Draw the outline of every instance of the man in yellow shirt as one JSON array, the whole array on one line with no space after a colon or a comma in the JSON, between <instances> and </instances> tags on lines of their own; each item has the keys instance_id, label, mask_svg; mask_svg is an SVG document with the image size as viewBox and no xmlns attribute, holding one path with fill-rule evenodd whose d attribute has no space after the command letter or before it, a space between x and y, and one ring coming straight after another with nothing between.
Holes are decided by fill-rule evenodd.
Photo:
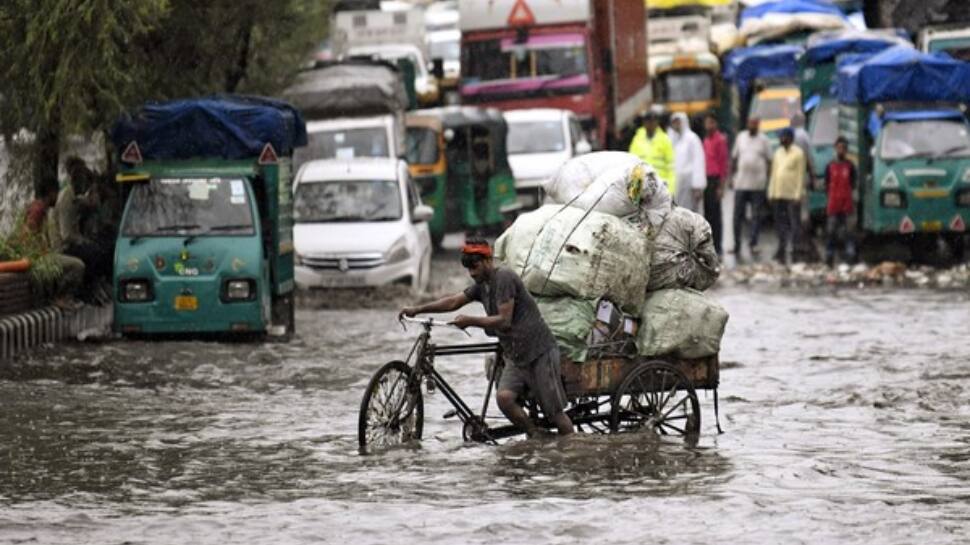
<instances>
[{"instance_id":1,"label":"man in yellow shirt","mask_svg":"<svg viewBox=\"0 0 970 545\"><path fill-rule=\"evenodd\" d=\"M659 119L657 113L649 111L643 116L643 126L637 130L629 148L629 152L637 156L655 170L658 176L666 182L669 192L672 197L676 194L676 179L674 173L674 153L672 144L666 132L659 128Z\"/></svg>"},{"instance_id":2,"label":"man in yellow shirt","mask_svg":"<svg viewBox=\"0 0 970 545\"><path fill-rule=\"evenodd\" d=\"M781 130L779 147L775 152L772 162L768 191L768 199L772 206L779 238L779 246L774 258L781 262L790 263L792 254L799 237L801 201L805 191L806 158L799 146L793 145L795 133L789 128Z\"/></svg>"}]
</instances>

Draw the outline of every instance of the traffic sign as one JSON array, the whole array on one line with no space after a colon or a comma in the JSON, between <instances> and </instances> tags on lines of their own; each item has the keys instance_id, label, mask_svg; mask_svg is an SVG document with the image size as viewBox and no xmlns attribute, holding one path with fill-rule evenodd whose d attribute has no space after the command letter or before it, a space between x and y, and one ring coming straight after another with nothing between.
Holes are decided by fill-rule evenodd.
<instances>
[{"instance_id":1,"label":"traffic sign","mask_svg":"<svg viewBox=\"0 0 970 545\"><path fill-rule=\"evenodd\" d=\"M535 24L535 18L531 9L528 5L525 0L516 0L516 1L509 14L507 22L510 27L527 26L531 26Z\"/></svg>"}]
</instances>

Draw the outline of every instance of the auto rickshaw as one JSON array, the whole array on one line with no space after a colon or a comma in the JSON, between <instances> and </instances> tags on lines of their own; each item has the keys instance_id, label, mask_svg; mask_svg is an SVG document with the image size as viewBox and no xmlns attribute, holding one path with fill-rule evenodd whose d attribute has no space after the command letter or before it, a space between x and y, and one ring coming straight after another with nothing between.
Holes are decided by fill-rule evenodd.
<instances>
[{"instance_id":1,"label":"auto rickshaw","mask_svg":"<svg viewBox=\"0 0 970 545\"><path fill-rule=\"evenodd\" d=\"M460 231L479 234L498 233L513 220L520 206L517 200L513 175L507 160L506 144L507 126L499 110L470 107L446 107L416 111L407 114L406 154L411 173L424 201L435 209L435 215L429 225L433 241L438 247L446 233Z\"/></svg>"}]
</instances>

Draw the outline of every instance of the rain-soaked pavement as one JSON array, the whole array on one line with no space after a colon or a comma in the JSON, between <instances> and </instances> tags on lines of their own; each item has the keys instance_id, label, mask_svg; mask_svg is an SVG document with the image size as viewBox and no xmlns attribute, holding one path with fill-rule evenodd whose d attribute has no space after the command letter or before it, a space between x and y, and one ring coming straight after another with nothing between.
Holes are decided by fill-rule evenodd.
<instances>
[{"instance_id":1,"label":"rain-soaked pavement","mask_svg":"<svg viewBox=\"0 0 970 545\"><path fill-rule=\"evenodd\" d=\"M712 395L701 393L702 435L697 447L642 436L581 436L557 442L515 440L497 447L462 443L459 424L441 418L448 408L441 394L426 397L425 439L420 447L361 457L356 448L357 410L368 378L384 361L404 356L416 331L404 332L394 319L401 294L371 294L363 310L350 298L316 297L298 312L300 338L288 344L113 341L43 350L0 371L0 542L53 544L188 543L664 543L965 544L970 531L970 296L966 291L753 287L727 286L711 292L732 314L722 348L721 400L723 435L715 433ZM485 387L481 362L476 356L439 360L437 367L472 404L479 404ZM462 343L466 338L457 331L440 331L435 338ZM439 260L438 272L455 271Z\"/></svg>"}]
</instances>

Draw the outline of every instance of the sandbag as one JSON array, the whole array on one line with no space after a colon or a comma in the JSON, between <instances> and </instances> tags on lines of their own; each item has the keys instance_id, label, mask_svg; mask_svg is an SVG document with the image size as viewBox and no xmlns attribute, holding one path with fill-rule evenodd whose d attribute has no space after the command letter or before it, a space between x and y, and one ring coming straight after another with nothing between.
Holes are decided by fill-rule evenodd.
<instances>
[{"instance_id":1,"label":"sandbag","mask_svg":"<svg viewBox=\"0 0 970 545\"><path fill-rule=\"evenodd\" d=\"M710 356L718 353L729 314L719 304L698 291L689 289L666 289L653 292L648 295L640 313L640 324L637 339L637 350L641 356L653 356L670 355L681 358L690 359Z\"/></svg>"},{"instance_id":2,"label":"sandbag","mask_svg":"<svg viewBox=\"0 0 970 545\"><path fill-rule=\"evenodd\" d=\"M704 217L685 208L674 207L653 238L650 277L647 290L652 291L671 288L683 288L687 287L703 291L713 285L720 273L720 264L713 242L711 227Z\"/></svg>"},{"instance_id":3,"label":"sandbag","mask_svg":"<svg viewBox=\"0 0 970 545\"><path fill-rule=\"evenodd\" d=\"M514 247L532 246L521 275L525 285L533 294L549 296L570 296L592 299L604 297L628 309L638 309L643 303L649 278L650 258L647 237L627 222L612 215L570 207L566 207L547 221L534 240L524 240L517 230L514 234Z\"/></svg>"},{"instance_id":4,"label":"sandbag","mask_svg":"<svg viewBox=\"0 0 970 545\"><path fill-rule=\"evenodd\" d=\"M533 211L518 216L512 225L507 228L498 238L493 245L494 257L500 261L507 267L521 276L524 271L525 264L537 236L547 222L562 209L564 205L554 204L543 206Z\"/></svg>"},{"instance_id":5,"label":"sandbag","mask_svg":"<svg viewBox=\"0 0 970 545\"><path fill-rule=\"evenodd\" d=\"M555 338L562 354L575 362L585 362L588 354L588 340L596 319L596 301L569 297L536 297L536 303L545 322L549 327Z\"/></svg>"}]
</instances>

